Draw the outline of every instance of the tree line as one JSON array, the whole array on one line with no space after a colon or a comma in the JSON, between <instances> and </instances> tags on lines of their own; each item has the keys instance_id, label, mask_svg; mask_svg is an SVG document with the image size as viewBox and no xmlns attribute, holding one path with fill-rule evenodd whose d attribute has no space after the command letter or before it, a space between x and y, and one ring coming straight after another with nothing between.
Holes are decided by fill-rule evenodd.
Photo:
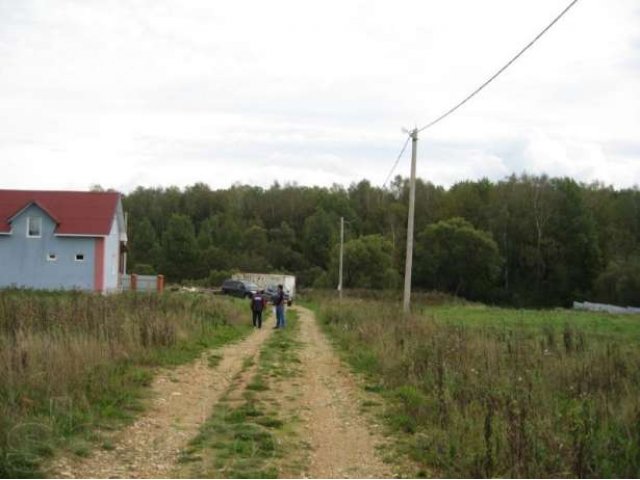
<instances>
[{"instance_id":1,"label":"tree line","mask_svg":"<svg viewBox=\"0 0 640 480\"><path fill-rule=\"evenodd\" d=\"M542 307L568 305L574 300L588 300L627 305L640 305L640 191L636 188L618 190L600 183L582 184L568 178L550 178L546 176L515 175L497 182L484 180L460 182L447 189L419 179L416 186L415 235L413 285L419 289L436 289L489 303ZM129 271L144 273L162 272L173 282L195 281L214 286L235 271L281 272L297 275L299 285L334 289L337 285L340 217L345 217L344 287L348 288L401 289L406 243L408 180L397 176L387 189L374 186L365 180L346 187L335 185L329 188L274 184L269 188L238 185L214 191L201 182L184 188L139 188L124 197L125 210L129 213Z\"/></svg>"}]
</instances>

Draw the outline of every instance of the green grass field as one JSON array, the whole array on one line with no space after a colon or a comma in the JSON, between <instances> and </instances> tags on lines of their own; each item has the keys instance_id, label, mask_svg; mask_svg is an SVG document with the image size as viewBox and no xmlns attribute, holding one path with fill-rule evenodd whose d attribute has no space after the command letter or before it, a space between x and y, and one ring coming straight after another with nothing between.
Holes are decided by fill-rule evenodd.
<instances>
[{"instance_id":1,"label":"green grass field","mask_svg":"<svg viewBox=\"0 0 640 480\"><path fill-rule=\"evenodd\" d=\"M515 328L536 329L544 328L563 329L569 325L587 334L605 339L640 342L640 315L617 315L595 312L576 311L563 309L545 310L532 310L491 307L479 304L467 305L442 305L426 307L418 305L418 310L421 315L431 316L435 321L472 327Z\"/></svg>"},{"instance_id":2,"label":"green grass field","mask_svg":"<svg viewBox=\"0 0 640 480\"><path fill-rule=\"evenodd\" d=\"M542 311L507 309L443 301L414 303L414 315L403 317L399 303L372 299L346 299L341 303L320 296L311 300L324 328L346 360L367 379L367 390L379 392L385 406L382 414L398 449L419 465L418 475L458 477L638 477L640 470L640 317L554 310Z\"/></svg>"},{"instance_id":3,"label":"green grass field","mask_svg":"<svg viewBox=\"0 0 640 480\"><path fill-rule=\"evenodd\" d=\"M107 296L70 292L15 291L0 291L0 478L39 476L40 462L60 448L65 448L78 455L86 455L101 440L95 431L110 429L132 420L144 406L143 401L157 366L177 365L194 359L203 351L240 338L249 332L245 302L192 294L126 294Z\"/></svg>"}]
</instances>

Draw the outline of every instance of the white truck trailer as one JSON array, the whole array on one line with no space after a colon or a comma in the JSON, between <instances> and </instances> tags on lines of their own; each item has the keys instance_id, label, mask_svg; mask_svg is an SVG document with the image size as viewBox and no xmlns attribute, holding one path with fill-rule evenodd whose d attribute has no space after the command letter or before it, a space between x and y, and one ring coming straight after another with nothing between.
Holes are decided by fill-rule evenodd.
<instances>
[{"instance_id":1,"label":"white truck trailer","mask_svg":"<svg viewBox=\"0 0 640 480\"><path fill-rule=\"evenodd\" d=\"M284 289L289 295L292 300L295 296L296 277L292 275L257 273L237 273L232 275L232 279L237 280L242 280L254 283L261 289L264 289L272 285L283 285Z\"/></svg>"}]
</instances>

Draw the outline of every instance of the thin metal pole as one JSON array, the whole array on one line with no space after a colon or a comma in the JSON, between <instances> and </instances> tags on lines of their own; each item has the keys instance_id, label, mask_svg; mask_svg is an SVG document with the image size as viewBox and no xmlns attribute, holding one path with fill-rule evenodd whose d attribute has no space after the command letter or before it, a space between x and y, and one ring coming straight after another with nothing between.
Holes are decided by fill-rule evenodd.
<instances>
[{"instance_id":1,"label":"thin metal pole","mask_svg":"<svg viewBox=\"0 0 640 480\"><path fill-rule=\"evenodd\" d=\"M410 312L411 282L413 249L414 225L415 197L416 163L417 151L418 131L416 127L410 134L412 141L411 174L410 179L409 204L408 214L407 241L405 269L404 287L403 310L406 315Z\"/></svg>"},{"instance_id":2,"label":"thin metal pole","mask_svg":"<svg viewBox=\"0 0 640 480\"><path fill-rule=\"evenodd\" d=\"M344 217L341 217L340 222L340 243L339 266L339 281L338 288L340 301L343 295L342 289L343 285L343 263L344 241Z\"/></svg>"}]
</instances>

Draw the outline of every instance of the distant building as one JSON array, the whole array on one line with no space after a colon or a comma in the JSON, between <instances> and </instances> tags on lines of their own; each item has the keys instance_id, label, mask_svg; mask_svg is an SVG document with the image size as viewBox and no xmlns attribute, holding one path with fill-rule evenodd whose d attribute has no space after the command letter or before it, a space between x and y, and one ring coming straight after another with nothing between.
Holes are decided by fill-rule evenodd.
<instances>
[{"instance_id":1,"label":"distant building","mask_svg":"<svg viewBox=\"0 0 640 480\"><path fill-rule=\"evenodd\" d=\"M84 192L0 190L0 288L15 286L38 289L77 289L89 291L106 292L119 290L121 274L125 273L124 251L127 239L121 194L116 192Z\"/></svg>"}]
</instances>

